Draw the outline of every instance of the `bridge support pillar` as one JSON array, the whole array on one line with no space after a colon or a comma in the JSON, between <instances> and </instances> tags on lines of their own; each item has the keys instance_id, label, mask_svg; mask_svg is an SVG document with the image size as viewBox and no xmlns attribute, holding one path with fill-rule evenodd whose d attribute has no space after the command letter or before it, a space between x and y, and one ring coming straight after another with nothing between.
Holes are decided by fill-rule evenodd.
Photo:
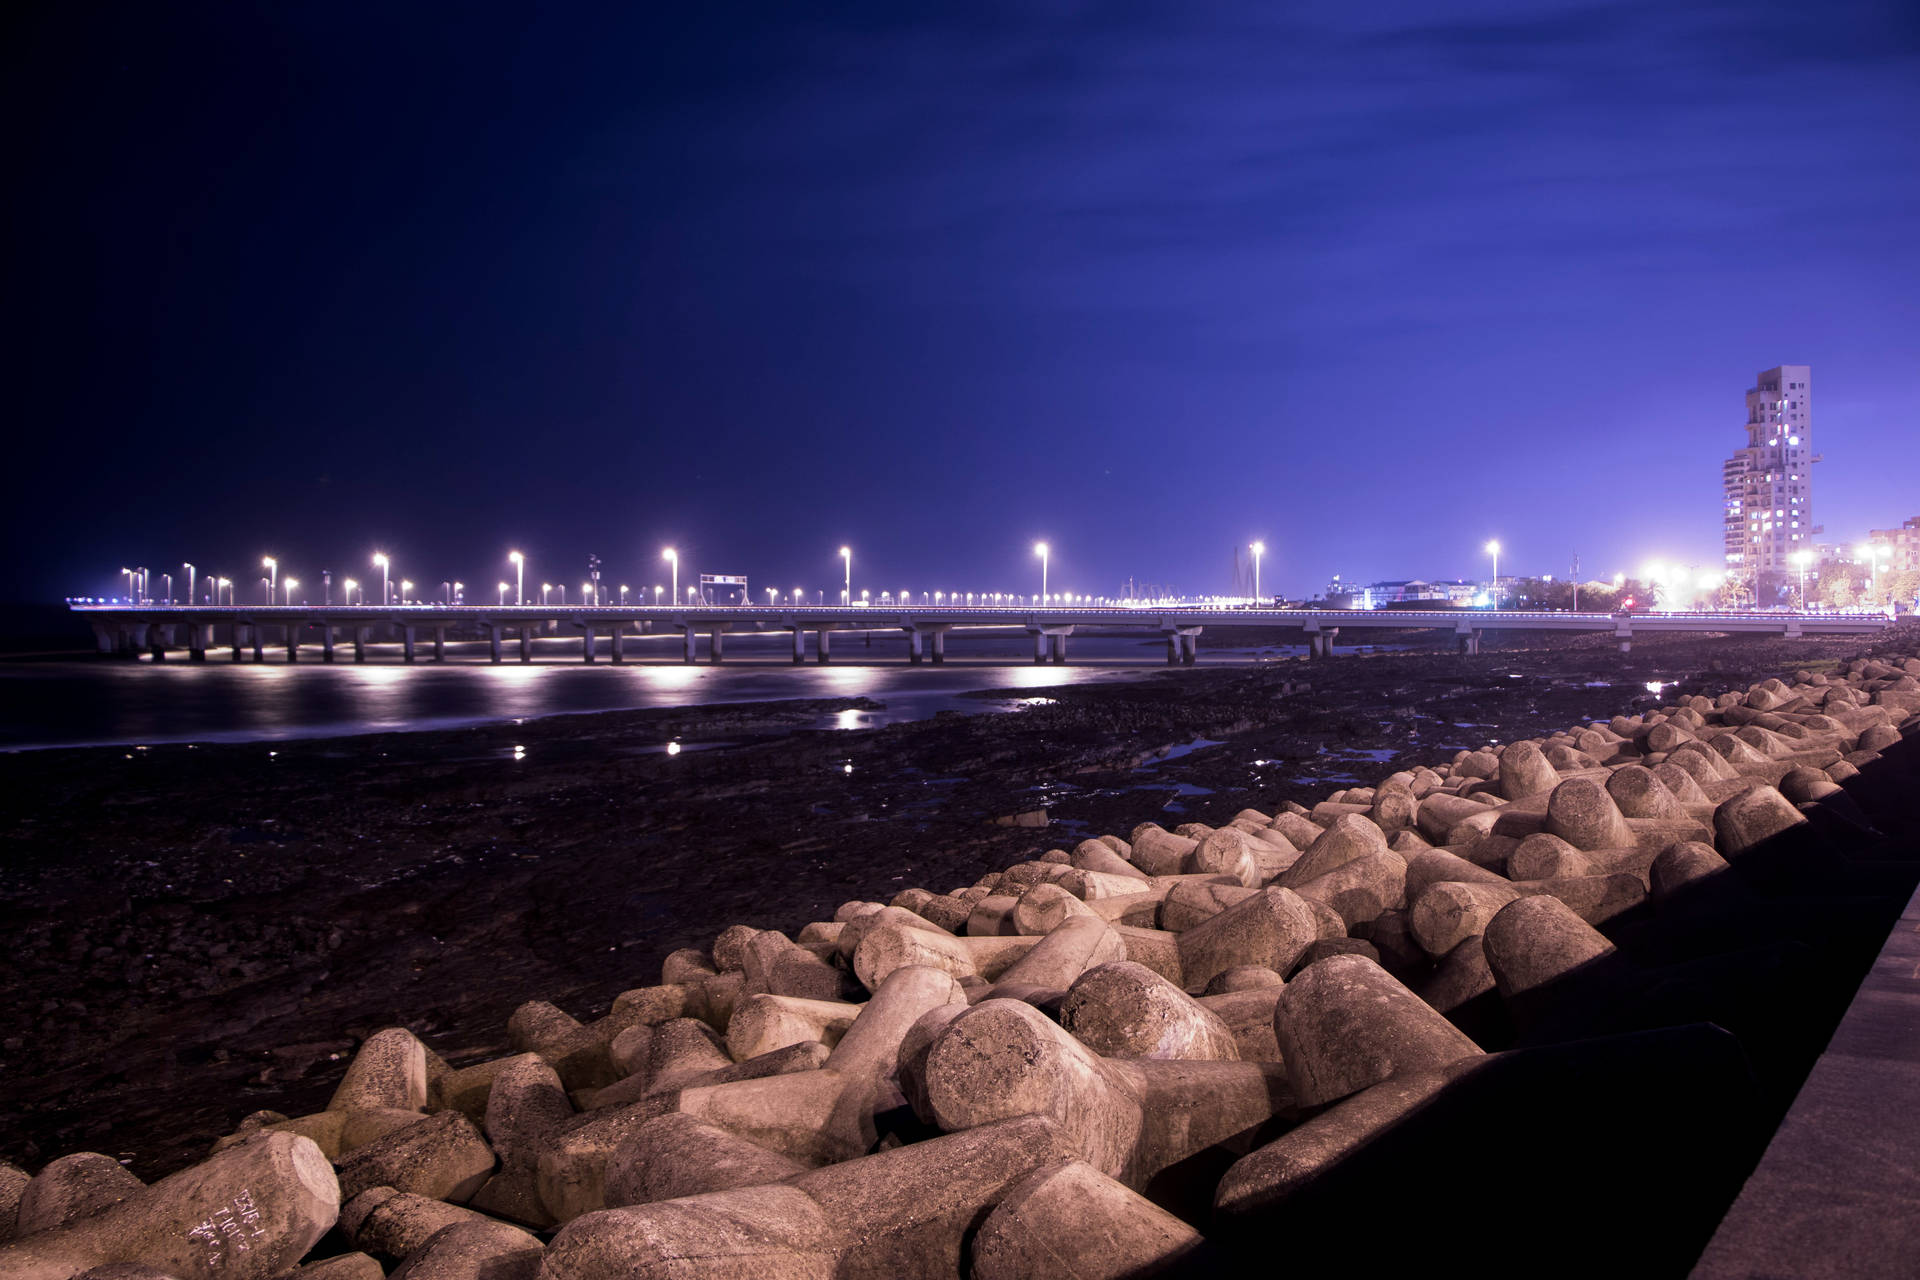
<instances>
[{"instance_id":1,"label":"bridge support pillar","mask_svg":"<svg viewBox=\"0 0 1920 1280\"><path fill-rule=\"evenodd\" d=\"M1619 645L1619 651L1624 654L1631 652L1632 634L1630 629L1617 627L1614 633Z\"/></svg>"},{"instance_id":2,"label":"bridge support pillar","mask_svg":"<svg viewBox=\"0 0 1920 1280\"><path fill-rule=\"evenodd\" d=\"M96 641L97 652L104 654L110 654L116 651L117 640L117 629L110 631L108 627L98 622L91 622L90 626Z\"/></svg>"},{"instance_id":3,"label":"bridge support pillar","mask_svg":"<svg viewBox=\"0 0 1920 1280\"><path fill-rule=\"evenodd\" d=\"M257 663L264 660L264 626L256 624L250 627L253 660Z\"/></svg>"},{"instance_id":4,"label":"bridge support pillar","mask_svg":"<svg viewBox=\"0 0 1920 1280\"><path fill-rule=\"evenodd\" d=\"M724 628L715 626L710 633L711 657L712 664L717 665L724 663Z\"/></svg>"},{"instance_id":5,"label":"bridge support pillar","mask_svg":"<svg viewBox=\"0 0 1920 1280\"><path fill-rule=\"evenodd\" d=\"M532 625L524 622L519 629L518 640L519 661L524 664L529 664L531 660Z\"/></svg>"},{"instance_id":6,"label":"bridge support pillar","mask_svg":"<svg viewBox=\"0 0 1920 1280\"><path fill-rule=\"evenodd\" d=\"M795 666L803 664L805 659L805 629L795 625L792 629L793 641L792 662Z\"/></svg>"},{"instance_id":7,"label":"bridge support pillar","mask_svg":"<svg viewBox=\"0 0 1920 1280\"><path fill-rule=\"evenodd\" d=\"M593 664L596 658L595 649L597 641L595 630L590 623L578 623L582 636L582 656L584 663Z\"/></svg>"},{"instance_id":8,"label":"bridge support pillar","mask_svg":"<svg viewBox=\"0 0 1920 1280\"><path fill-rule=\"evenodd\" d=\"M400 626L403 649L403 661L412 664L415 660L416 629L412 624Z\"/></svg>"},{"instance_id":9,"label":"bridge support pillar","mask_svg":"<svg viewBox=\"0 0 1920 1280\"><path fill-rule=\"evenodd\" d=\"M1461 654L1471 656L1478 656L1481 651L1482 630L1477 629L1463 629L1456 633L1457 650Z\"/></svg>"},{"instance_id":10,"label":"bridge support pillar","mask_svg":"<svg viewBox=\"0 0 1920 1280\"><path fill-rule=\"evenodd\" d=\"M285 630L285 639L287 654L287 661L291 664L298 663L298 656L300 625L290 621Z\"/></svg>"},{"instance_id":11,"label":"bridge support pillar","mask_svg":"<svg viewBox=\"0 0 1920 1280\"><path fill-rule=\"evenodd\" d=\"M1183 650L1183 665L1194 665L1197 661L1197 631L1182 634Z\"/></svg>"},{"instance_id":12,"label":"bridge support pillar","mask_svg":"<svg viewBox=\"0 0 1920 1280\"><path fill-rule=\"evenodd\" d=\"M145 628L145 641L154 662L161 662L165 660L166 652L166 644L162 629L157 624Z\"/></svg>"},{"instance_id":13,"label":"bridge support pillar","mask_svg":"<svg viewBox=\"0 0 1920 1280\"><path fill-rule=\"evenodd\" d=\"M231 649L230 657L231 661L236 663L242 661L242 626L237 623L231 623L229 633L229 638Z\"/></svg>"},{"instance_id":14,"label":"bridge support pillar","mask_svg":"<svg viewBox=\"0 0 1920 1280\"><path fill-rule=\"evenodd\" d=\"M931 660L934 665L943 665L945 656L944 649L945 629L934 630L931 636L931 643L932 649Z\"/></svg>"},{"instance_id":15,"label":"bridge support pillar","mask_svg":"<svg viewBox=\"0 0 1920 1280\"><path fill-rule=\"evenodd\" d=\"M683 664L693 664L697 662L697 633L692 625L683 625Z\"/></svg>"},{"instance_id":16,"label":"bridge support pillar","mask_svg":"<svg viewBox=\"0 0 1920 1280\"><path fill-rule=\"evenodd\" d=\"M1310 655L1316 658L1328 658L1332 656L1334 643L1339 633L1339 627L1332 627L1309 633Z\"/></svg>"},{"instance_id":17,"label":"bridge support pillar","mask_svg":"<svg viewBox=\"0 0 1920 1280\"><path fill-rule=\"evenodd\" d=\"M490 662L498 665L502 660L502 627L496 623L489 622L485 624L488 635Z\"/></svg>"},{"instance_id":18,"label":"bridge support pillar","mask_svg":"<svg viewBox=\"0 0 1920 1280\"><path fill-rule=\"evenodd\" d=\"M1034 654L1033 661L1035 665L1042 665L1046 660L1046 634L1038 629L1032 632L1034 644Z\"/></svg>"},{"instance_id":19,"label":"bridge support pillar","mask_svg":"<svg viewBox=\"0 0 1920 1280\"><path fill-rule=\"evenodd\" d=\"M816 633L816 660L818 665L829 665L831 660L830 649L831 629L822 626Z\"/></svg>"},{"instance_id":20,"label":"bridge support pillar","mask_svg":"<svg viewBox=\"0 0 1920 1280\"><path fill-rule=\"evenodd\" d=\"M1066 635L1062 633L1056 633L1050 637L1051 641L1051 662L1056 665L1065 665L1067 661L1066 650Z\"/></svg>"},{"instance_id":21,"label":"bridge support pillar","mask_svg":"<svg viewBox=\"0 0 1920 1280\"><path fill-rule=\"evenodd\" d=\"M364 663L366 659L366 645L369 628L356 626L352 628L352 640L354 659L355 663Z\"/></svg>"},{"instance_id":22,"label":"bridge support pillar","mask_svg":"<svg viewBox=\"0 0 1920 1280\"><path fill-rule=\"evenodd\" d=\"M910 665L921 665L923 661L923 636L916 628L906 628L909 644Z\"/></svg>"},{"instance_id":23,"label":"bridge support pillar","mask_svg":"<svg viewBox=\"0 0 1920 1280\"><path fill-rule=\"evenodd\" d=\"M323 657L323 662L330 664L335 661L335 630L333 624L329 621L324 621L321 626Z\"/></svg>"},{"instance_id":24,"label":"bridge support pillar","mask_svg":"<svg viewBox=\"0 0 1920 1280\"><path fill-rule=\"evenodd\" d=\"M446 628L442 626L436 626L433 630L433 657L436 662L445 662L445 650Z\"/></svg>"},{"instance_id":25,"label":"bridge support pillar","mask_svg":"<svg viewBox=\"0 0 1920 1280\"><path fill-rule=\"evenodd\" d=\"M611 661L615 664L624 664L623 640L627 624L621 623L614 626L611 633Z\"/></svg>"},{"instance_id":26,"label":"bridge support pillar","mask_svg":"<svg viewBox=\"0 0 1920 1280\"><path fill-rule=\"evenodd\" d=\"M188 624L188 638L189 660L193 662L205 662L209 625L195 622Z\"/></svg>"},{"instance_id":27,"label":"bridge support pillar","mask_svg":"<svg viewBox=\"0 0 1920 1280\"><path fill-rule=\"evenodd\" d=\"M1174 666L1182 663L1184 645L1181 636L1176 632L1169 632L1166 636L1167 653L1166 658L1167 665Z\"/></svg>"}]
</instances>

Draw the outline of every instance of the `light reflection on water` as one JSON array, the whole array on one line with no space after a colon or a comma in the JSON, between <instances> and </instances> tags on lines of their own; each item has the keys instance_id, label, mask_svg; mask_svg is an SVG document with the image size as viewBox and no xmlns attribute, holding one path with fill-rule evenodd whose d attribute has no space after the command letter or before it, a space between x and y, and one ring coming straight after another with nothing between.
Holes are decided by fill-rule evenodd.
<instances>
[{"instance_id":1,"label":"light reflection on water","mask_svg":"<svg viewBox=\"0 0 1920 1280\"><path fill-rule=\"evenodd\" d=\"M450 727L608 710L784 700L866 697L886 707L824 713L814 728L866 728L950 711L1012 710L1046 700L1034 695L993 700L958 696L988 687L1024 690L1132 678L1165 669L1162 641L1079 636L1070 640L1071 665L1034 665L1024 640L949 636L947 665L908 666L904 639L876 633L871 648L843 634L835 641L833 665L793 665L786 635L730 635L726 665L671 663L629 639L629 663L567 661L579 652L572 642L544 653L532 664L486 662L484 646L449 645L451 662L402 665L393 646L372 646L367 663L181 661L147 662L0 663L0 751L49 746L266 740ZM1250 651L1202 650L1201 662L1210 664L1253 661ZM1292 652L1267 648L1263 658Z\"/></svg>"}]
</instances>

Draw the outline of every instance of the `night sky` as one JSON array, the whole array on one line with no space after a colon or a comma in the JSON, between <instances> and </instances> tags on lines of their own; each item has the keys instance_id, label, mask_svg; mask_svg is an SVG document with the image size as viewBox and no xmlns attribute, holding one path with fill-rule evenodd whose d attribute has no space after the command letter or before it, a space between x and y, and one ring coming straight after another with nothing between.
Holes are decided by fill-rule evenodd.
<instances>
[{"instance_id":1,"label":"night sky","mask_svg":"<svg viewBox=\"0 0 1920 1280\"><path fill-rule=\"evenodd\" d=\"M180 3L8 5L0 82L8 128L8 446L0 600L109 592L122 564L197 565L250 583L265 552L304 581L368 575L376 547L419 583L459 576L489 597L512 546L529 553L531 578L578 583L593 552L614 584L666 582L660 547L678 546L684 570L748 573L758 586L838 588L840 544L855 547L855 589L1036 590L1035 539L1051 543L1053 590L1112 593L1124 578L1227 591L1235 545L1266 540L1265 586L1299 596L1329 580L1485 575L1484 541L1502 539L1502 571L1606 576L1656 560L1718 564L1721 460L1744 441L1743 391L1770 365L1813 365L1816 518L1839 541L1920 513L1920 9L1912 0L1733 3L900 4L873 5Z\"/></svg>"}]
</instances>

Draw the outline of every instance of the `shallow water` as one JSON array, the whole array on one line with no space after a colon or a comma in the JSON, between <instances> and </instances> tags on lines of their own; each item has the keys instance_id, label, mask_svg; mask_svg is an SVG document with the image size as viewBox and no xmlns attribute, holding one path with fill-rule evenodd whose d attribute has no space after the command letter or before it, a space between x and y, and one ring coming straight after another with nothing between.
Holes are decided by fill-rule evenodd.
<instances>
[{"instance_id":1,"label":"shallow water","mask_svg":"<svg viewBox=\"0 0 1920 1280\"><path fill-rule=\"evenodd\" d=\"M580 661L578 639L556 637L535 643L535 662L490 664L484 643L448 644L449 662L401 663L397 645L370 645L368 662L323 664L313 648L295 665L271 648L264 663L230 663L222 650L205 663L97 660L0 663L0 750L106 745L255 741L442 728L612 710L802 699L868 698L885 704L882 710L852 709L825 714L810 727L858 729L954 711L1016 710L1025 700L964 698L966 692L992 688L1041 691L1057 686L1134 678L1167 669L1159 637L1072 637L1068 665L1034 665L1027 634L950 635L945 665L909 666L906 641L899 632L873 632L870 645L859 632L835 636L832 665L793 665L787 633L730 635L725 665L696 664L682 664L680 636L628 637L626 664L614 666L605 648L592 666ZM1297 647L1200 651L1202 665L1241 664L1299 655Z\"/></svg>"}]
</instances>

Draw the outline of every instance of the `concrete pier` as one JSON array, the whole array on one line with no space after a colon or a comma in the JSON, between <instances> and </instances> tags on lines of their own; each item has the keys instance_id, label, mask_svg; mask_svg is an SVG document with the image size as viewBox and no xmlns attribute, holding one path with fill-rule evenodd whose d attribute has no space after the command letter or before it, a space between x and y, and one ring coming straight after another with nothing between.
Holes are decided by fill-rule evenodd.
<instances>
[{"instance_id":1,"label":"concrete pier","mask_svg":"<svg viewBox=\"0 0 1920 1280\"><path fill-rule=\"evenodd\" d=\"M483 623L488 635L490 663L499 664L502 660L502 626L498 623L490 621Z\"/></svg>"},{"instance_id":2,"label":"concrete pier","mask_svg":"<svg viewBox=\"0 0 1920 1280\"><path fill-rule=\"evenodd\" d=\"M335 662L335 628L331 622L324 622L321 626L323 655L323 662L328 664Z\"/></svg>"},{"instance_id":3,"label":"concrete pier","mask_svg":"<svg viewBox=\"0 0 1920 1280\"><path fill-rule=\"evenodd\" d=\"M793 641L792 654L792 665L802 665L805 660L805 629L798 626L791 627Z\"/></svg>"},{"instance_id":4,"label":"concrete pier","mask_svg":"<svg viewBox=\"0 0 1920 1280\"><path fill-rule=\"evenodd\" d=\"M436 626L433 630L433 657L436 662L445 662L445 650L446 628L442 626Z\"/></svg>"},{"instance_id":5,"label":"concrete pier","mask_svg":"<svg viewBox=\"0 0 1920 1280\"><path fill-rule=\"evenodd\" d=\"M683 660L684 664L695 664L697 660L697 633L693 625L683 625L684 653Z\"/></svg>"},{"instance_id":6,"label":"concrete pier","mask_svg":"<svg viewBox=\"0 0 1920 1280\"><path fill-rule=\"evenodd\" d=\"M528 624L523 623L519 629L518 641L519 645L519 659L522 664L531 663L531 648L532 630Z\"/></svg>"},{"instance_id":7,"label":"concrete pier","mask_svg":"<svg viewBox=\"0 0 1920 1280\"><path fill-rule=\"evenodd\" d=\"M364 663L366 658L367 627L354 626L352 630L352 644L355 663Z\"/></svg>"},{"instance_id":8,"label":"concrete pier","mask_svg":"<svg viewBox=\"0 0 1920 1280\"><path fill-rule=\"evenodd\" d=\"M1463 621L1456 629L1456 640L1458 653L1473 656L1479 655L1482 633L1480 629L1471 627Z\"/></svg>"},{"instance_id":9,"label":"concrete pier","mask_svg":"<svg viewBox=\"0 0 1920 1280\"><path fill-rule=\"evenodd\" d=\"M590 664L595 662L596 633L594 628L590 622L581 620L575 622L575 626L580 630L582 639L582 658L585 663Z\"/></svg>"},{"instance_id":10,"label":"concrete pier","mask_svg":"<svg viewBox=\"0 0 1920 1280\"><path fill-rule=\"evenodd\" d=\"M257 663L264 660L264 626L256 623L249 626L253 660Z\"/></svg>"},{"instance_id":11,"label":"concrete pier","mask_svg":"<svg viewBox=\"0 0 1920 1280\"><path fill-rule=\"evenodd\" d=\"M285 628L285 641L287 662L291 664L298 662L298 655L300 631L300 623L289 623Z\"/></svg>"},{"instance_id":12,"label":"concrete pier","mask_svg":"<svg viewBox=\"0 0 1920 1280\"><path fill-rule=\"evenodd\" d=\"M403 661L409 664L415 662L415 628L411 625L402 625L400 629L403 643Z\"/></svg>"},{"instance_id":13,"label":"concrete pier","mask_svg":"<svg viewBox=\"0 0 1920 1280\"><path fill-rule=\"evenodd\" d=\"M710 632L710 646L711 662L716 665L721 664L724 660L724 635L727 628L720 626L716 626Z\"/></svg>"},{"instance_id":14,"label":"concrete pier","mask_svg":"<svg viewBox=\"0 0 1920 1280\"><path fill-rule=\"evenodd\" d=\"M826 627L820 627L816 634L817 652L817 664L826 665L830 663L830 641L831 629Z\"/></svg>"},{"instance_id":15,"label":"concrete pier","mask_svg":"<svg viewBox=\"0 0 1920 1280\"><path fill-rule=\"evenodd\" d=\"M611 630L611 661L615 664L624 664L623 642L627 623L618 623Z\"/></svg>"},{"instance_id":16,"label":"concrete pier","mask_svg":"<svg viewBox=\"0 0 1920 1280\"><path fill-rule=\"evenodd\" d=\"M944 644L946 632L949 628L941 627L932 630L931 634L932 650L931 659L934 665L940 665L944 663Z\"/></svg>"}]
</instances>

